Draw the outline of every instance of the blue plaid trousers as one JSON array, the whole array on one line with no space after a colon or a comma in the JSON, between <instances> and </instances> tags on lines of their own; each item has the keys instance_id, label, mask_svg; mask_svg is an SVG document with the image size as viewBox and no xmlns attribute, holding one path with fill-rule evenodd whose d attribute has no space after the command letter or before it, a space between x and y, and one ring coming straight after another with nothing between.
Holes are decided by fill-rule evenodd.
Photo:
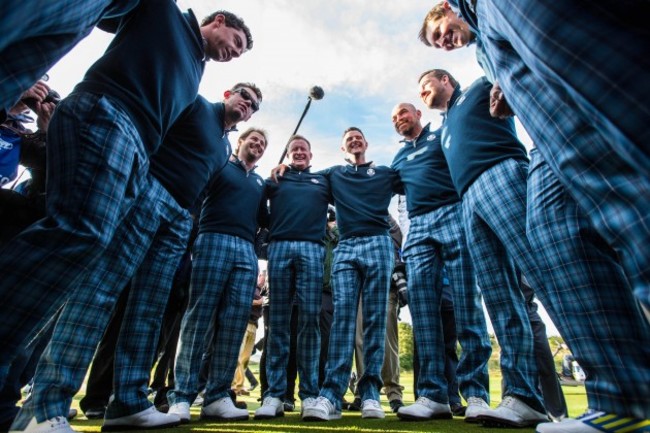
<instances>
[{"instance_id":1,"label":"blue plaid trousers","mask_svg":"<svg viewBox=\"0 0 650 433\"><path fill-rule=\"evenodd\" d=\"M131 282L131 288L116 348L114 364L114 382L113 397L108 406L105 415L107 419L120 417L140 412L152 406L148 399L151 368L155 363L157 355L156 350L163 318L180 260L185 251L192 226L192 218L187 210L179 208L175 201L164 200L160 204L167 208L162 215L170 215L175 217L163 221L156 234L149 250Z\"/></svg>"},{"instance_id":2,"label":"blue plaid trousers","mask_svg":"<svg viewBox=\"0 0 650 433\"><path fill-rule=\"evenodd\" d=\"M385 236L351 237L340 241L334 252L331 278L333 293L334 312L325 371L325 379L319 394L329 399L339 410L349 381L355 342L355 332L358 302L360 295L362 300L363 332L364 372L358 383L359 393L362 400L370 399L379 400L379 391L382 385L381 372L383 363L388 292L390 287L390 278L394 263L393 245L390 237Z\"/></svg>"},{"instance_id":3,"label":"blue plaid trousers","mask_svg":"<svg viewBox=\"0 0 650 433\"><path fill-rule=\"evenodd\" d=\"M444 374L445 360L440 354L444 352L444 340L440 311L442 299L442 268L446 267L452 290L457 333L462 350L456 374L461 392L465 399L474 396L489 402L489 387L488 364L491 353L491 347L481 301L481 295L477 285L465 237L465 231L462 219L462 205L458 202L412 218L408 236L404 249L404 256L407 264L409 305L418 352L420 371L417 386L419 395L443 404L448 403L447 381Z\"/></svg>"},{"instance_id":4,"label":"blue plaid trousers","mask_svg":"<svg viewBox=\"0 0 650 433\"><path fill-rule=\"evenodd\" d=\"M174 226L177 220L185 232L185 239L178 239L180 253L182 253L188 233L187 211L179 207L166 190L155 179L150 178L150 188L140 196L118 229L109 247L99 259L93 271L86 275L65 305L57 322L51 339L42 356L35 373L33 395L22 408L12 426L12 430L23 430L31 418L35 417L39 422L58 416L66 416L72 399L83 383L86 372L111 316L113 309L122 290L143 262L149 267L151 257L159 257L160 252L150 249L153 240L162 225ZM157 286L153 293L137 294L138 286L132 286L128 309L138 308L146 319L160 322L166 303L171 285L171 278L167 287ZM174 262L154 265L152 271L143 270L142 276L154 271L160 266L170 266L174 271L180 256ZM151 304L137 306L132 303L142 298L151 299ZM155 353L155 343L152 347L138 349ZM119 370L116 379L124 375ZM175 255L164 258L171 261ZM152 362L145 367L150 370ZM134 330L128 329L126 335ZM145 291L151 287L142 287Z\"/></svg>"},{"instance_id":5,"label":"blue plaid trousers","mask_svg":"<svg viewBox=\"0 0 650 433\"><path fill-rule=\"evenodd\" d=\"M175 368L175 389L167 393L170 404L181 402L192 403L198 394L199 373L202 357L208 344L212 344L212 355L204 401L205 406L228 395L237 365L240 346L245 333L254 295L258 271L258 264L252 243L237 236L215 233L203 233L198 236L193 248L193 263L188 306L182 321ZM206 341L206 337L214 329L212 341Z\"/></svg>"},{"instance_id":6,"label":"blue plaid trousers","mask_svg":"<svg viewBox=\"0 0 650 433\"><path fill-rule=\"evenodd\" d=\"M543 277L552 281L551 285L535 287L536 294L542 299L552 319L586 374L585 384L590 408L608 413L645 419L650 418L650 327L640 313L635 299L615 253L593 228L581 209L569 195L537 150L532 149L528 184L528 208L527 233Z\"/></svg>"},{"instance_id":7,"label":"blue plaid trousers","mask_svg":"<svg viewBox=\"0 0 650 433\"><path fill-rule=\"evenodd\" d=\"M91 270L93 263L109 244L121 220L142 190L146 188L146 174L148 170L148 159L138 132L124 112L106 98L91 94L78 94L61 101L48 128L48 150L47 217L34 224L15 238L0 253L0 292L3 302L0 312L0 339L3 343L3 349L0 353L0 387L4 381L5 369L16 353L56 310L60 308L77 283Z\"/></svg>"},{"instance_id":8,"label":"blue plaid trousers","mask_svg":"<svg viewBox=\"0 0 650 433\"><path fill-rule=\"evenodd\" d=\"M470 186L462 198L462 207L467 241L475 271L495 333L501 348L500 362L504 381L504 394L524 398L538 411L544 412L541 394L538 388L538 372L534 351L532 330L529 321L516 267L517 265L532 283L531 273L539 274L532 257L532 250L526 238L526 179L529 163L512 159L507 159L484 171Z\"/></svg>"},{"instance_id":9,"label":"blue plaid trousers","mask_svg":"<svg viewBox=\"0 0 650 433\"><path fill-rule=\"evenodd\" d=\"M647 102L650 97L650 58L646 55L650 37L645 20L645 2L626 1L614 10L597 2L562 2L527 0L520 1L486 0L477 3L481 39L508 101L549 165L607 243L620 254L622 264L638 299L650 309L650 206L650 109Z\"/></svg>"},{"instance_id":10,"label":"blue plaid trousers","mask_svg":"<svg viewBox=\"0 0 650 433\"><path fill-rule=\"evenodd\" d=\"M112 14L120 14L128 11L136 4L138 0L70 0L60 1L38 0L27 1L23 0L3 0L0 22L0 86L1 109L11 108L18 100L21 94L35 83L61 58L92 30L110 6Z\"/></svg>"},{"instance_id":11,"label":"blue plaid trousers","mask_svg":"<svg viewBox=\"0 0 650 433\"><path fill-rule=\"evenodd\" d=\"M267 354L266 375L269 387L264 395L284 399L287 381L286 368L289 357L291 311L294 304L298 306L298 321L296 355L297 369L299 376L299 396L301 400L318 397L318 381L320 346L320 329L319 320L322 301L324 258L326 252L322 244L306 241L271 241L268 253L269 295L269 340L267 346Z\"/></svg>"}]
</instances>

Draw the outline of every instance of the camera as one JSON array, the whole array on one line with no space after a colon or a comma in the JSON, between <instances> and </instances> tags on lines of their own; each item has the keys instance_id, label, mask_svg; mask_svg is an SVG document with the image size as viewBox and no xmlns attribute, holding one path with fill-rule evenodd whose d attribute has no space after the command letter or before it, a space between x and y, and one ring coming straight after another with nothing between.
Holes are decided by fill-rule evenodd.
<instances>
[{"instance_id":1,"label":"camera","mask_svg":"<svg viewBox=\"0 0 650 433\"><path fill-rule=\"evenodd\" d=\"M57 104L60 102L61 98L60 94L57 91L50 89L47 95L41 103L52 103ZM24 98L20 101L22 102L33 111L35 111L37 100L36 98Z\"/></svg>"},{"instance_id":2,"label":"camera","mask_svg":"<svg viewBox=\"0 0 650 433\"><path fill-rule=\"evenodd\" d=\"M333 206L329 205L328 207L327 214L327 221L330 222L336 221L336 214L335 209Z\"/></svg>"},{"instance_id":3,"label":"camera","mask_svg":"<svg viewBox=\"0 0 650 433\"><path fill-rule=\"evenodd\" d=\"M407 280L405 272L405 266L402 264L396 266L391 277L392 282L397 290L398 303L400 308L406 306L408 303L408 295Z\"/></svg>"}]
</instances>

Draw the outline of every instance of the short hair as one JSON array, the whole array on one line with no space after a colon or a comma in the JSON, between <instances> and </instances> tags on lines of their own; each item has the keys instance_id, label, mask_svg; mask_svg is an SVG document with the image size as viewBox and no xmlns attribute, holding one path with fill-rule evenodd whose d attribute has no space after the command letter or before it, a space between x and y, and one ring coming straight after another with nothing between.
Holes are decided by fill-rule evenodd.
<instances>
[{"instance_id":1,"label":"short hair","mask_svg":"<svg viewBox=\"0 0 650 433\"><path fill-rule=\"evenodd\" d=\"M249 88L253 90L257 97L259 102L262 102L263 96L261 91L254 83L248 82L240 82L236 84L230 89L230 92L234 92L239 89L244 88Z\"/></svg>"},{"instance_id":2,"label":"short hair","mask_svg":"<svg viewBox=\"0 0 650 433\"><path fill-rule=\"evenodd\" d=\"M350 126L352 127L349 127L345 130L344 131L342 135L344 137L348 132L355 131L359 132L365 140L365 136L363 132L360 128L354 126Z\"/></svg>"},{"instance_id":3,"label":"short hair","mask_svg":"<svg viewBox=\"0 0 650 433\"><path fill-rule=\"evenodd\" d=\"M239 143L244 140L250 135L255 132L263 136L265 141L265 150L268 146L268 140L267 131L263 129L255 127L250 127L243 132L238 138L237 145L234 152L235 156L239 151L239 147L240 147Z\"/></svg>"},{"instance_id":4,"label":"short hair","mask_svg":"<svg viewBox=\"0 0 650 433\"><path fill-rule=\"evenodd\" d=\"M451 84L454 88L459 85L458 81L447 71L442 69L431 69L421 74L418 79L418 83L426 76L432 74L436 79L441 80L445 75L448 77Z\"/></svg>"},{"instance_id":5,"label":"short hair","mask_svg":"<svg viewBox=\"0 0 650 433\"><path fill-rule=\"evenodd\" d=\"M253 41L251 33L249 28L244 22L242 18L230 12L223 10L219 10L209 15L202 20L201 26L204 26L214 21L218 15L223 15L225 18L225 22L226 26L239 30L243 31L246 37L246 49L248 50L252 49L253 45Z\"/></svg>"},{"instance_id":6,"label":"short hair","mask_svg":"<svg viewBox=\"0 0 650 433\"><path fill-rule=\"evenodd\" d=\"M426 37L426 33L427 29L429 23L443 18L446 14L448 10L444 8L444 1L442 1L437 4L429 11L425 17L421 28L418 36L420 40L427 46L432 46Z\"/></svg>"},{"instance_id":7,"label":"short hair","mask_svg":"<svg viewBox=\"0 0 650 433\"><path fill-rule=\"evenodd\" d=\"M293 141L298 140L302 140L306 142L309 148L310 151L311 149L311 144L308 139L303 136L299 134L293 134L289 139L287 143L287 152L291 151L290 150L290 145Z\"/></svg>"}]
</instances>

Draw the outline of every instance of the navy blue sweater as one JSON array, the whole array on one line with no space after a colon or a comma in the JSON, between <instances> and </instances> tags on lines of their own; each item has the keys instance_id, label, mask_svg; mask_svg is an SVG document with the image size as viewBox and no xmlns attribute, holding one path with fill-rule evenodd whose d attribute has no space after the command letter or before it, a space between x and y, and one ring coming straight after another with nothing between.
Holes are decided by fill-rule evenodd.
<instances>
[{"instance_id":1,"label":"navy blue sweater","mask_svg":"<svg viewBox=\"0 0 650 433\"><path fill-rule=\"evenodd\" d=\"M512 159L527 161L528 157L524 146L518 139L515 131L514 120L511 118L504 120L492 117L489 112L489 95L492 84L483 76L477 80L467 89L463 92L456 88L449 103L442 130L442 141L443 151L448 163L453 182L458 193L461 197L472 183L485 171L495 165L507 159Z\"/></svg>"},{"instance_id":2,"label":"navy blue sweater","mask_svg":"<svg viewBox=\"0 0 650 433\"><path fill-rule=\"evenodd\" d=\"M264 195L264 180L252 170L247 172L239 160L230 160L222 171L211 181L207 196L203 203L199 224L199 233L217 233L237 236L253 243L257 231L260 209Z\"/></svg>"},{"instance_id":3,"label":"navy blue sweater","mask_svg":"<svg viewBox=\"0 0 650 433\"><path fill-rule=\"evenodd\" d=\"M372 163L357 165L335 166L321 171L329 179L333 198L336 209L336 217L341 240L352 237L362 236L388 235L388 207L393 193L401 192L401 184L397 172L386 166L372 166Z\"/></svg>"},{"instance_id":4,"label":"navy blue sweater","mask_svg":"<svg viewBox=\"0 0 650 433\"><path fill-rule=\"evenodd\" d=\"M270 179L266 180L266 194L270 202L270 221L269 226L270 240L292 240L322 242L325 236L326 220L328 204L331 200L328 179L322 175L311 173L309 169L302 171L289 167L277 183Z\"/></svg>"},{"instance_id":5,"label":"navy blue sweater","mask_svg":"<svg viewBox=\"0 0 650 433\"><path fill-rule=\"evenodd\" d=\"M156 151L168 129L181 113L195 100L204 67L204 50L198 22L191 12L184 15L172 0L142 0L131 12L120 19L115 36L104 55L90 67L83 80L75 87L75 92L85 91L108 96L128 112L140 134L147 150L151 154Z\"/></svg>"},{"instance_id":6,"label":"navy blue sweater","mask_svg":"<svg viewBox=\"0 0 650 433\"><path fill-rule=\"evenodd\" d=\"M404 189L409 217L413 217L427 213L446 205L454 203L460 200L453 184L447 163L442 150L440 137L441 129L430 132L430 125L426 125L418 137L413 141L402 140L406 143L398 152L390 166L399 173Z\"/></svg>"},{"instance_id":7,"label":"navy blue sweater","mask_svg":"<svg viewBox=\"0 0 650 433\"><path fill-rule=\"evenodd\" d=\"M171 128L158 152L151 159L150 171L156 178L170 193L182 207L189 208L194 204L214 174L222 170L226 164L231 153L231 147L223 125L225 109L223 103L211 103L199 95L194 104L188 108Z\"/></svg>"}]
</instances>

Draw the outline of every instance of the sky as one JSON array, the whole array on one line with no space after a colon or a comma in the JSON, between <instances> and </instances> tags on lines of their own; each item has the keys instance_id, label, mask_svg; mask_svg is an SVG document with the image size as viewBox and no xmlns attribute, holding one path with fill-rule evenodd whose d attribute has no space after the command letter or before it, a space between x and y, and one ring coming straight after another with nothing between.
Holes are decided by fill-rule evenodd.
<instances>
[{"instance_id":1,"label":"sky","mask_svg":"<svg viewBox=\"0 0 650 433\"><path fill-rule=\"evenodd\" d=\"M191 8L199 20L218 9L228 10L242 17L251 30L254 41L253 49L229 63L208 62L199 91L210 101L222 101L224 91L239 81L255 83L263 92L263 100L257 113L247 122L239 125L240 132L251 126L264 128L269 134L269 143L265 154L258 164L258 173L265 177L276 164L305 107L311 86L317 85L323 88L325 95L321 101L314 101L299 130L312 144L314 170L343 163L343 155L340 150L342 131L350 126L357 126L363 131L369 144L367 158L379 165L389 165L401 144L391 122L391 109L400 102L410 102L422 111L423 124L430 122L434 128L440 125L441 113L426 108L419 99L417 82L420 73L433 68L447 69L465 88L483 74L475 59L474 47L470 47L447 53L427 47L419 41L418 34L423 18L434 2L417 0L344 0L312 0L301 2L282 0L178 0L177 4L183 10ZM96 30L49 71L49 85L65 97L81 79L85 71L103 52L110 42L112 35ZM557 331L543 311L551 335L557 335ZM519 124L520 137L525 144L531 142ZM232 144L236 144L237 132L229 137Z\"/></svg>"}]
</instances>

